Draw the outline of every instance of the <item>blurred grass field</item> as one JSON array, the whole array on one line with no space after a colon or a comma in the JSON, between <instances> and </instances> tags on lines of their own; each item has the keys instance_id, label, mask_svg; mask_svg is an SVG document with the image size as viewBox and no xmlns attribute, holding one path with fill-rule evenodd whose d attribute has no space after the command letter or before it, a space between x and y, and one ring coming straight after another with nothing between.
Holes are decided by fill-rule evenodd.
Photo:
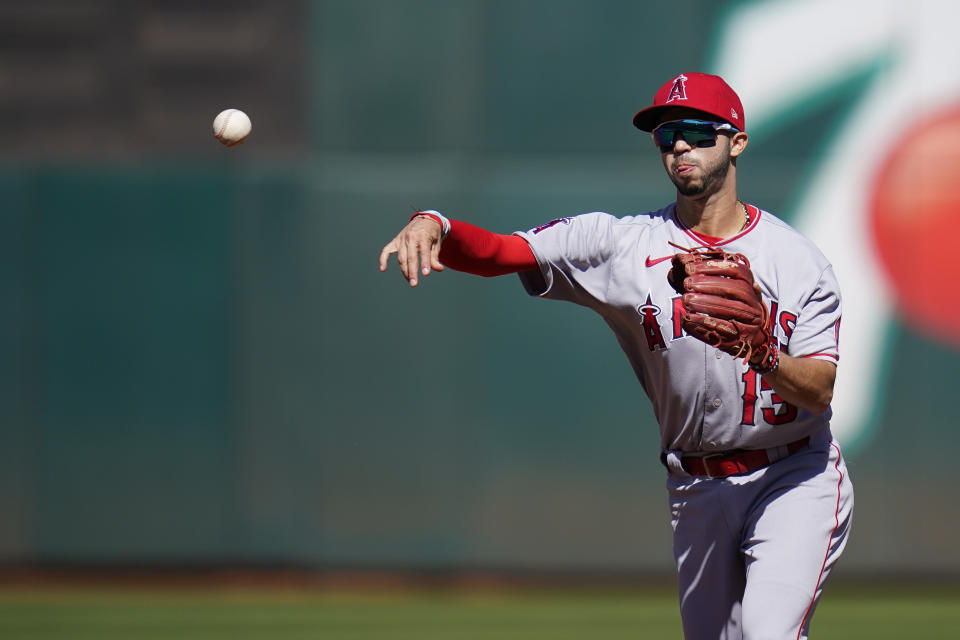
<instances>
[{"instance_id":1,"label":"blurred grass field","mask_svg":"<svg viewBox=\"0 0 960 640\"><path fill-rule=\"evenodd\" d=\"M178 640L245 639L296 640L303 639L396 640L579 639L682 639L676 601L672 588L600 589L363 590L223 588L101 588L93 590L76 587L4 588L0 588L0 638L11 640L174 639ZM960 588L914 588L898 591L888 588L843 586L828 592L817 613L810 636L816 640L901 639L907 637L930 639L960 638Z\"/></svg>"}]
</instances>

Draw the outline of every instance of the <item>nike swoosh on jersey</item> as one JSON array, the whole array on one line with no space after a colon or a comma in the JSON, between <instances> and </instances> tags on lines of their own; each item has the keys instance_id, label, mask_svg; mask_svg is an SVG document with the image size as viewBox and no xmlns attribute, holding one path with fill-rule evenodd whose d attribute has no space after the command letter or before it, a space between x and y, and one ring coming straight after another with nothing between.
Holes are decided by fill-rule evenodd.
<instances>
[{"instance_id":1,"label":"nike swoosh on jersey","mask_svg":"<svg viewBox=\"0 0 960 640\"><path fill-rule=\"evenodd\" d=\"M669 256L663 257L655 259L651 259L650 255L646 259L646 267L651 267L661 262L672 259L674 257L671 255Z\"/></svg>"}]
</instances>

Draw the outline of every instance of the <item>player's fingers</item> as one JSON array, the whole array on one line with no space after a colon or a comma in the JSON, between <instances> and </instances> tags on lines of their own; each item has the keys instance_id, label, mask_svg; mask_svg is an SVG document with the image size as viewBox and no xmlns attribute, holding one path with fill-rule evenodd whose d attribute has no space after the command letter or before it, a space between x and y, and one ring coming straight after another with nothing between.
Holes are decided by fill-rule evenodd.
<instances>
[{"instance_id":1,"label":"player's fingers","mask_svg":"<svg viewBox=\"0 0 960 640\"><path fill-rule=\"evenodd\" d=\"M411 286L416 286L418 282L417 272L419 255L418 246L418 241L414 238L408 237L406 242L403 246L403 255L401 262L403 272L408 281Z\"/></svg>"},{"instance_id":2,"label":"player's fingers","mask_svg":"<svg viewBox=\"0 0 960 640\"><path fill-rule=\"evenodd\" d=\"M430 262L432 269L438 271L442 271L444 267L439 259L439 254L441 246L439 242L433 244L430 254Z\"/></svg>"},{"instance_id":3,"label":"player's fingers","mask_svg":"<svg viewBox=\"0 0 960 640\"><path fill-rule=\"evenodd\" d=\"M388 261L390 255L397 252L397 241L396 238L384 246L379 257L379 268L381 272L387 271Z\"/></svg>"},{"instance_id":4,"label":"player's fingers","mask_svg":"<svg viewBox=\"0 0 960 640\"><path fill-rule=\"evenodd\" d=\"M419 246L419 254L421 273L425 276L429 274L433 265L433 247L430 241L426 239L421 239Z\"/></svg>"},{"instance_id":5,"label":"player's fingers","mask_svg":"<svg viewBox=\"0 0 960 640\"><path fill-rule=\"evenodd\" d=\"M408 246L404 239L398 240L397 252L397 262L403 277L408 280L410 279L410 274L408 266Z\"/></svg>"}]
</instances>

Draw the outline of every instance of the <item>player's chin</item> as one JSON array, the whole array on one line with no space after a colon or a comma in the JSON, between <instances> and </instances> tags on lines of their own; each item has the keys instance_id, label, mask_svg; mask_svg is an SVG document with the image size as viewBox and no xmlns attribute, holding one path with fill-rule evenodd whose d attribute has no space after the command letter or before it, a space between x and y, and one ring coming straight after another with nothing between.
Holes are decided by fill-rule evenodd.
<instances>
[{"instance_id":1,"label":"player's chin","mask_svg":"<svg viewBox=\"0 0 960 640\"><path fill-rule=\"evenodd\" d=\"M705 192L705 181L698 179L673 176L673 182L679 193L684 196L698 196Z\"/></svg>"}]
</instances>

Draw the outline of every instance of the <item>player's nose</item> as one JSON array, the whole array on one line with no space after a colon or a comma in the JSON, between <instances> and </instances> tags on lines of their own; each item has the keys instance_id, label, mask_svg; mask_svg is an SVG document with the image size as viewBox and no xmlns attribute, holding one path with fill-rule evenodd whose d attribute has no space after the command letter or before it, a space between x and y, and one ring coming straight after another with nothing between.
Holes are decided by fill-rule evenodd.
<instances>
[{"instance_id":1,"label":"player's nose","mask_svg":"<svg viewBox=\"0 0 960 640\"><path fill-rule=\"evenodd\" d=\"M693 146L686 141L679 132L674 138L673 145L673 152L676 154L680 154L692 150Z\"/></svg>"}]
</instances>

